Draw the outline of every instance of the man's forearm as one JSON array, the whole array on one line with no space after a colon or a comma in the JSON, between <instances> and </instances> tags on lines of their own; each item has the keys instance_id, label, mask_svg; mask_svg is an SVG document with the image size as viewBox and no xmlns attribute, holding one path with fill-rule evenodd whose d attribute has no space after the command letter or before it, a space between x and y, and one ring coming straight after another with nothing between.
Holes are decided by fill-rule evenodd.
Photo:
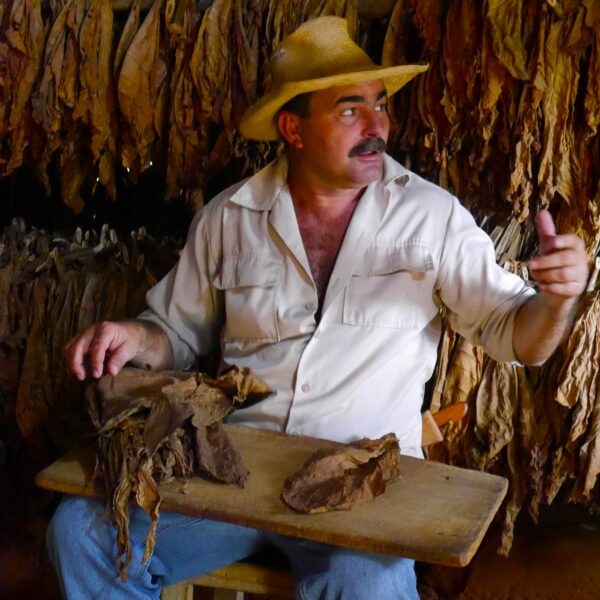
<instances>
[{"instance_id":1,"label":"man's forearm","mask_svg":"<svg viewBox=\"0 0 600 600\"><path fill-rule=\"evenodd\" d=\"M136 354L129 362L135 366L152 368L154 370L172 369L173 365L173 353L171 345L167 335L159 326L152 322L140 319L125 321L123 324L136 329L139 336L139 349Z\"/></svg>"},{"instance_id":2,"label":"man's forearm","mask_svg":"<svg viewBox=\"0 0 600 600\"><path fill-rule=\"evenodd\" d=\"M565 299L540 292L520 307L516 316L513 334L513 346L519 361L530 366L539 365L549 358L571 327L575 315L578 299L574 298Z\"/></svg>"}]
</instances>

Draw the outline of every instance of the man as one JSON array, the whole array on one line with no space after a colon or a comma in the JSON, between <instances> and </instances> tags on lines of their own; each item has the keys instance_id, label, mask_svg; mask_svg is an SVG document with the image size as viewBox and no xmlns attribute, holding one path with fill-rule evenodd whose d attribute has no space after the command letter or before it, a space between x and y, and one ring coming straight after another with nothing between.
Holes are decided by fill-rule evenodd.
<instances>
[{"instance_id":1,"label":"man","mask_svg":"<svg viewBox=\"0 0 600 600\"><path fill-rule=\"evenodd\" d=\"M178 265L147 295L149 309L135 321L96 324L69 344L71 367L78 379L85 379L87 355L92 377L117 373L125 363L164 368L192 368L198 356L220 348L225 363L250 367L276 391L272 397L233 414L230 422L344 441L396 432L403 453L420 456L422 388L433 372L439 338L441 307L455 329L499 360L539 364L551 354L570 324L573 310L587 280L588 268L583 243L575 236L557 235L548 212L538 216L541 254L530 262L538 293L496 265L492 243L453 196L412 174L383 153L390 128L386 105L389 96L425 67L412 65L379 69L349 38L344 19L325 17L306 23L284 41L273 57L273 90L248 111L239 128L248 137L265 140L283 138L287 155L251 178L221 193L195 218ZM132 509L131 538L135 547L127 584L115 579L114 531L100 518L102 503L78 498L63 501L50 527L49 546L66 597L157 598L161 584L182 580L245 557L270 542L290 557L300 599L417 598L413 561L349 550L214 522L162 513L154 555L145 565L140 560L148 524L139 511Z\"/></svg>"}]
</instances>

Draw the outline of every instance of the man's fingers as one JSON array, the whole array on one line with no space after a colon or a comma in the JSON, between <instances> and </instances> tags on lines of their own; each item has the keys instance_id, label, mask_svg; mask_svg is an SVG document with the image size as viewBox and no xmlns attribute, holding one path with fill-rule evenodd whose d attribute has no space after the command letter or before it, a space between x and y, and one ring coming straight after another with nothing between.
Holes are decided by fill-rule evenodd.
<instances>
[{"instance_id":1,"label":"man's fingers","mask_svg":"<svg viewBox=\"0 0 600 600\"><path fill-rule=\"evenodd\" d=\"M536 217L536 230L540 240L541 246L544 246L547 239L556 236L556 228L552 217L549 211L545 210L540 210ZM542 253L546 252L545 247Z\"/></svg>"},{"instance_id":2,"label":"man's fingers","mask_svg":"<svg viewBox=\"0 0 600 600\"><path fill-rule=\"evenodd\" d=\"M84 380L86 376L90 374L95 378L100 378L105 370L115 376L124 365L136 355L138 345L135 338L125 324L102 322L93 325L71 341L66 348L69 358L70 369L79 380ZM92 373L87 373L88 365Z\"/></svg>"},{"instance_id":3,"label":"man's fingers","mask_svg":"<svg viewBox=\"0 0 600 600\"><path fill-rule=\"evenodd\" d=\"M536 228L540 239L539 254L527 263L532 276L538 285L539 290L556 296L573 297L580 295L585 289L589 269L584 241L576 235L570 234L557 235L553 219L548 211L539 211L536 220Z\"/></svg>"},{"instance_id":4,"label":"man's fingers","mask_svg":"<svg viewBox=\"0 0 600 600\"><path fill-rule=\"evenodd\" d=\"M531 271L536 282L541 283L567 283L574 282L581 288L581 280L583 279L584 275L579 267L575 266L570 266L566 267L562 266L558 268Z\"/></svg>"},{"instance_id":5,"label":"man's fingers","mask_svg":"<svg viewBox=\"0 0 600 600\"><path fill-rule=\"evenodd\" d=\"M585 253L585 246L582 239L576 235L570 234L562 234L551 237L544 238L543 245L543 250L545 251L540 254L544 256L550 253L565 250L572 250L581 253Z\"/></svg>"},{"instance_id":6,"label":"man's fingers","mask_svg":"<svg viewBox=\"0 0 600 600\"><path fill-rule=\"evenodd\" d=\"M103 327L101 325L97 330L89 349L90 360L93 377L98 378L103 374L105 358L106 358L107 351L114 343L112 335L104 331Z\"/></svg>"},{"instance_id":7,"label":"man's fingers","mask_svg":"<svg viewBox=\"0 0 600 600\"><path fill-rule=\"evenodd\" d=\"M581 261L580 253L575 250L567 249L536 257L532 259L528 262L528 266L531 271L542 271L548 269L577 266L580 265Z\"/></svg>"},{"instance_id":8,"label":"man's fingers","mask_svg":"<svg viewBox=\"0 0 600 600\"><path fill-rule=\"evenodd\" d=\"M560 283L539 283L537 284L539 291L554 295L555 296L560 296L566 298L572 298L577 296L582 293L581 287L578 282L572 282Z\"/></svg>"},{"instance_id":9,"label":"man's fingers","mask_svg":"<svg viewBox=\"0 0 600 600\"><path fill-rule=\"evenodd\" d=\"M110 357L107 361L107 371L109 374L114 376L118 374L125 364L135 357L136 353L136 345L128 341L125 341L112 351Z\"/></svg>"},{"instance_id":10,"label":"man's fingers","mask_svg":"<svg viewBox=\"0 0 600 600\"><path fill-rule=\"evenodd\" d=\"M84 362L84 359L94 335L94 327L86 329L80 336L70 341L66 347L66 352L69 354L70 358L69 362L71 370L80 381L84 380L86 376L86 370Z\"/></svg>"}]
</instances>

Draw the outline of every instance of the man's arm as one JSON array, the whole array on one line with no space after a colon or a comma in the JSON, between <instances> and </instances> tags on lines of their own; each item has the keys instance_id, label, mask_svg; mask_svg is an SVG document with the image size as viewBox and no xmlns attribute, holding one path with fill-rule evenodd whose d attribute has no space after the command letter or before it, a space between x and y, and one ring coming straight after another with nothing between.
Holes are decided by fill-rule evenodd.
<instances>
[{"instance_id":1,"label":"man's arm","mask_svg":"<svg viewBox=\"0 0 600 600\"><path fill-rule=\"evenodd\" d=\"M540 292L520 308L516 316L513 334L513 344L516 355L521 362L528 365L538 365L544 362L554 351L572 325L577 303L586 286L589 273L588 261L583 241L576 235L557 235L551 215L546 211L540 211L536 220L536 227L540 241L540 254L529 262L530 270Z\"/></svg>"},{"instance_id":2,"label":"man's arm","mask_svg":"<svg viewBox=\"0 0 600 600\"><path fill-rule=\"evenodd\" d=\"M147 321L137 320L118 322L103 322L95 323L70 341L66 348L69 359L69 365L72 371L79 380L84 380L87 374L98 378L105 372L115 376L126 363L130 362L137 366L149 366L156 370L172 368L173 362L173 353L168 337L158 325Z\"/></svg>"}]
</instances>

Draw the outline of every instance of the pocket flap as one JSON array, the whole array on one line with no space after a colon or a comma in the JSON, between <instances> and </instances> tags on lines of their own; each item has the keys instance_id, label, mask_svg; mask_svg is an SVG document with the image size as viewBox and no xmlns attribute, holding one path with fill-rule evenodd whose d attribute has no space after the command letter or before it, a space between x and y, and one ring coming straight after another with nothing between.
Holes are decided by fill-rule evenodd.
<instances>
[{"instance_id":1,"label":"pocket flap","mask_svg":"<svg viewBox=\"0 0 600 600\"><path fill-rule=\"evenodd\" d=\"M214 284L216 288L224 290L233 288L258 286L265 287L271 286L277 283L281 263L275 260L272 256L262 253L253 253L249 254L243 254L231 255L223 259L220 272L217 275Z\"/></svg>"},{"instance_id":2,"label":"pocket flap","mask_svg":"<svg viewBox=\"0 0 600 600\"><path fill-rule=\"evenodd\" d=\"M434 266L429 247L425 244L412 244L408 245L373 245L368 248L361 262L355 269L355 275L364 277L369 276L384 275L400 271L410 271L425 272L433 270Z\"/></svg>"}]
</instances>

